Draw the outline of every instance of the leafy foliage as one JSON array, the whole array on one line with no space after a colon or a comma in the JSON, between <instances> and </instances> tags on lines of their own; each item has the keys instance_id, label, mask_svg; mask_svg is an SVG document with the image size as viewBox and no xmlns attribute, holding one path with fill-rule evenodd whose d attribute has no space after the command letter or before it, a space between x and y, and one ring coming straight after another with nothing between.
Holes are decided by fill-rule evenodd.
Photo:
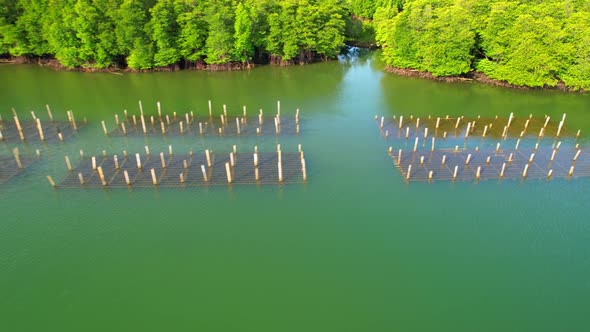
<instances>
[{"instance_id":1,"label":"leafy foliage","mask_svg":"<svg viewBox=\"0 0 590 332\"><path fill-rule=\"evenodd\" d=\"M394 3L385 4L377 8L374 13L378 42L382 45L385 62L392 66L428 71L437 76L461 75L477 69L494 79L502 80L515 85L537 87L555 86L561 82L572 89L590 89L590 7L587 1L565 0L534 1L520 0L495 0L482 2L477 0L408 0L400 7Z\"/></svg>"}]
</instances>

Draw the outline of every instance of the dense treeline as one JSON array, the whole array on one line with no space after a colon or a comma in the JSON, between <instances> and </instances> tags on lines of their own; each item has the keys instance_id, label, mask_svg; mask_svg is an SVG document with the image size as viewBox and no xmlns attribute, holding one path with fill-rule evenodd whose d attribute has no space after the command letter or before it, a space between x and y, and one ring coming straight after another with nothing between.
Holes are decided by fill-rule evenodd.
<instances>
[{"instance_id":1,"label":"dense treeline","mask_svg":"<svg viewBox=\"0 0 590 332\"><path fill-rule=\"evenodd\" d=\"M590 89L590 1L585 0L381 0L377 2L368 0L353 0L353 8L357 14L374 19L378 42L382 45L384 58L387 64L394 67L415 69L429 72L436 76L462 75L477 70L492 78L520 86L541 87L553 87L562 84L571 89Z\"/></svg>"},{"instance_id":2,"label":"dense treeline","mask_svg":"<svg viewBox=\"0 0 590 332\"><path fill-rule=\"evenodd\" d=\"M9 54L13 56L40 57L54 56L65 67L105 68L115 66L127 66L134 69L148 69L158 67L191 67L204 65L225 67L248 65L253 62L270 62L284 64L331 58L338 54L344 44L347 12L345 4L339 0L97 0L0 0L0 54Z\"/></svg>"}]
</instances>

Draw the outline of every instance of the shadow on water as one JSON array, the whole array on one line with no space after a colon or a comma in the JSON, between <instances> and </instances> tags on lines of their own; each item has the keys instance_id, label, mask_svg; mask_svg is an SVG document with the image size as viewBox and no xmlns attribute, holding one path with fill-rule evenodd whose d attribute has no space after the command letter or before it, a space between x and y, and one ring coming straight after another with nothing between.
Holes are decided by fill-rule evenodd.
<instances>
[{"instance_id":1,"label":"shadow on water","mask_svg":"<svg viewBox=\"0 0 590 332\"><path fill-rule=\"evenodd\" d=\"M425 116L431 115L472 116L492 117L496 115L507 118L511 112L518 117L524 117L533 114L538 117L546 114L556 119L561 117L564 112L568 115L568 124L590 134L590 96L556 91L518 90L490 86L475 82L450 83L431 81L426 79L401 77L391 74L384 74L381 80L381 86L384 92L385 103L390 114Z\"/></svg>"},{"instance_id":2,"label":"shadow on water","mask_svg":"<svg viewBox=\"0 0 590 332\"><path fill-rule=\"evenodd\" d=\"M137 100L142 100L145 113L150 114L156 113L156 102L161 101L163 110L170 113L174 111L181 113L194 110L197 114L207 114L207 100L212 99L215 114L221 114L223 104L227 104L228 114L242 114L242 106L246 105L253 116L261 107L268 115L276 113L276 100L281 100L281 111L286 114L294 113L296 108L301 108L308 112L312 112L311 105L335 95L346 69L337 62L330 62L303 66L281 67L263 66L251 70L228 72L214 72L192 71L140 73L96 73L62 72L33 65L16 65L0 66L0 77L10 77L10 80L2 79L0 85L0 100L2 100L2 114L10 112L10 107L15 107L19 112L28 114L30 110L43 111L45 103L51 105L56 116L70 109L80 116L86 116L90 120L100 119L127 109L131 112L138 112Z\"/></svg>"}]
</instances>

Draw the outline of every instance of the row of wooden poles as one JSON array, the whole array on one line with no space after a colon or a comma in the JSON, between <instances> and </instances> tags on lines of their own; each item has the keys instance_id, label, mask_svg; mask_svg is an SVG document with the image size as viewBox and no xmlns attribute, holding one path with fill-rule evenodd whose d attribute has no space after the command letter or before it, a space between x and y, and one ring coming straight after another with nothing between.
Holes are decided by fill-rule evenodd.
<instances>
[{"instance_id":1,"label":"row of wooden poles","mask_svg":"<svg viewBox=\"0 0 590 332\"><path fill-rule=\"evenodd\" d=\"M576 162L581 154L582 150L579 149L578 143L575 148L577 151L572 159L572 163L568 172L568 176L573 176ZM538 143L535 147L534 151L530 156L527 163L524 167L522 174L523 179L527 177L528 169L533 162L538 148ZM553 162L562 142L558 142L552 152L549 166ZM402 149L399 149L397 157L397 165L401 167L402 153ZM412 163L408 167L406 174L406 180L410 180L412 167ZM499 177L503 179L507 163L503 163ZM476 170L475 180L480 180L481 166L478 166ZM465 162L465 166L468 167L472 157L472 154L468 154ZM458 165L454 166L453 180L457 179ZM441 161L441 167L444 167L446 162L446 155L443 155ZM508 164L512 163L514 155L510 152L508 159ZM547 178L551 178L554 169L548 169ZM429 171L428 179L432 181L433 175L433 170ZM491 156L488 156L486 160L486 165L489 165L491 161ZM421 156L420 161L420 165L424 165L424 156ZM497 144L495 152L499 152L500 143ZM458 146L456 146L453 153L458 153ZM391 155L393 151L391 146L389 149L389 154ZM417 150L414 147L414 156ZM434 146L433 144L432 153L434 150ZM480 149L476 148L476 152ZM516 149L518 149L518 144Z\"/></svg>"},{"instance_id":2,"label":"row of wooden poles","mask_svg":"<svg viewBox=\"0 0 590 332\"><path fill-rule=\"evenodd\" d=\"M514 114L511 112L507 123L503 129L502 138L506 139L510 128L514 119ZM467 123L467 127L464 138L467 139L474 130L476 126L476 120ZM537 135L540 140L545 134L546 128L550 120L550 116L546 116L544 124ZM566 114L564 113L562 118L558 125L558 128L556 133L556 137L559 137L565 122ZM532 113L524 124L524 127L520 134L520 139L524 136L532 118ZM486 138L488 130L494 125L490 124L489 125L485 125L482 133L482 137ZM403 116L399 116L399 120L398 129L402 130L403 124ZM435 124L435 130L439 129L441 118L438 116ZM382 116L380 120L380 129L384 128L385 117ZM459 127L462 117L458 117L455 124L455 130ZM410 127L406 127L405 134L405 138L409 139ZM420 118L417 118L415 124L417 130L420 125ZM424 128L424 138L428 138L428 128ZM581 130L577 130L576 137L578 139L581 134ZM389 130L385 130L385 136L389 137ZM442 137L446 138L448 132L444 132ZM379 119L377 115L375 115L375 120ZM396 120L395 115L392 119ZM446 120L450 119L447 115Z\"/></svg>"},{"instance_id":3,"label":"row of wooden poles","mask_svg":"<svg viewBox=\"0 0 590 332\"><path fill-rule=\"evenodd\" d=\"M157 102L158 118L160 125L160 130L164 136L167 131L166 126L171 124L170 115L162 116L161 106L160 102ZM181 135L185 133L185 125L188 127L194 120L194 114L191 110L189 117L189 113L185 113L185 120L178 122ZM247 122L247 111L246 106L243 106L243 118L235 117L237 135L241 134L242 126ZM281 124L280 101L277 101L277 113L274 117L275 134L280 134ZM223 112L220 116L222 127L218 128L218 133L223 135L223 129L228 123L227 107L224 103L223 108ZM146 116L144 114L141 100L139 102L140 115L139 119L144 134L147 134ZM115 124L118 125L125 136L127 133L127 129L124 121L120 121L117 113L115 116ZM258 116L258 123L257 134L262 134L263 112L260 108ZM299 109L297 109L295 117L296 129L298 135L300 131L299 122ZM101 121L104 134L108 136L108 130L105 121ZM131 118L133 125L138 126L138 118L133 114ZM213 119L211 100L208 101L210 119ZM149 120L153 128L156 122L155 116L150 116ZM203 135L203 123L199 121L199 134ZM125 109L124 113L125 119L130 119ZM173 112L173 119L176 120L176 112Z\"/></svg>"},{"instance_id":4,"label":"row of wooden poles","mask_svg":"<svg viewBox=\"0 0 590 332\"><path fill-rule=\"evenodd\" d=\"M14 122L18 133L21 140L24 141L26 140L21 123L15 109L12 108ZM42 124L40 119L36 116L34 111L31 111L32 118L35 122L39 137L41 141L45 141L45 135ZM68 121L72 127L73 131L77 131L77 125L74 116L73 111L69 110L71 111L67 111ZM54 122L53 116L49 105L45 105L50 121ZM63 134L59 131L57 135L60 141L64 141ZM0 128L0 130L0 141L5 139ZM0 116L0 123L2 123L2 120Z\"/></svg>"},{"instance_id":5,"label":"row of wooden poles","mask_svg":"<svg viewBox=\"0 0 590 332\"><path fill-rule=\"evenodd\" d=\"M233 145L233 151L229 153L230 161L225 163L225 167L228 185L233 183L232 168L236 166L237 145ZM208 184L209 180L207 169L213 167L212 158L212 151L206 148L205 153L207 166L201 164L201 169L204 182ZM91 156L91 162L92 170L97 172L103 186L107 186L108 184L105 178L103 170L101 166L97 166L97 161L95 156ZM279 183L283 183L283 174L282 151L279 143L277 149L278 162L277 163L278 179ZM254 146L253 163L256 181L260 181L259 172L259 158L258 147ZM301 164L301 169L303 180L307 180L306 164L303 150L299 143L298 148L299 157ZM143 171L141 155L137 152L135 155L136 166L138 170ZM153 186L157 186L159 183L154 168L150 168ZM167 168L166 160L163 152L159 153L161 164L163 169ZM65 155L65 161L68 171L72 172L73 168L69 157ZM126 184L130 187L132 184L128 173L125 169L123 172ZM115 170L120 170L118 156L114 154L113 161ZM82 173L78 173L78 178L82 186L86 183ZM48 181L53 187L57 186L51 176L47 176ZM179 179L181 184L185 183L184 173L179 173ZM187 160L183 160L183 167L185 170L189 168L189 164ZM171 157L173 153L172 146L168 145L168 153ZM148 146L145 146L146 155L150 156L150 150ZM84 152L80 149L80 156L84 159ZM126 159L128 156L127 152L123 150L123 155ZM103 156L107 156L106 150L103 150ZM193 153L191 150L189 154L192 158Z\"/></svg>"}]
</instances>

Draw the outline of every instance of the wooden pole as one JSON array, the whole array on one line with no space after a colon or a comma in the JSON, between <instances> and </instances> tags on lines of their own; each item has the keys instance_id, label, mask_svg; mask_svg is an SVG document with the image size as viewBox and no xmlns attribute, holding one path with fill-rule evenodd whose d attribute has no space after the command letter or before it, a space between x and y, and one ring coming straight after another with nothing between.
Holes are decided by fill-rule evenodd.
<instances>
[{"instance_id":1,"label":"wooden pole","mask_svg":"<svg viewBox=\"0 0 590 332\"><path fill-rule=\"evenodd\" d=\"M506 167L506 163L503 163L500 174L500 178L503 178L504 176L505 171Z\"/></svg>"},{"instance_id":2,"label":"wooden pole","mask_svg":"<svg viewBox=\"0 0 590 332\"><path fill-rule=\"evenodd\" d=\"M145 136L146 133L147 135L147 130L144 116L142 113L140 116L141 126L142 124L142 130Z\"/></svg>"},{"instance_id":3,"label":"wooden pole","mask_svg":"<svg viewBox=\"0 0 590 332\"><path fill-rule=\"evenodd\" d=\"M281 151L278 151L278 180L281 184L283 181L282 164L282 155Z\"/></svg>"},{"instance_id":4,"label":"wooden pole","mask_svg":"<svg viewBox=\"0 0 590 332\"><path fill-rule=\"evenodd\" d=\"M576 153L576 154L573 159L573 161L576 161L579 156L581 152L581 150L578 150Z\"/></svg>"},{"instance_id":5,"label":"wooden pole","mask_svg":"<svg viewBox=\"0 0 590 332\"><path fill-rule=\"evenodd\" d=\"M119 118L118 114L115 114L115 122L116 126L120 124Z\"/></svg>"},{"instance_id":6,"label":"wooden pole","mask_svg":"<svg viewBox=\"0 0 590 332\"><path fill-rule=\"evenodd\" d=\"M108 136L108 132L104 119L102 122L101 120L103 131L105 136Z\"/></svg>"},{"instance_id":7,"label":"wooden pole","mask_svg":"<svg viewBox=\"0 0 590 332\"><path fill-rule=\"evenodd\" d=\"M469 165L470 159L471 161L471 156L473 155L469 154L468 154L465 164L465 165Z\"/></svg>"},{"instance_id":8,"label":"wooden pole","mask_svg":"<svg viewBox=\"0 0 590 332\"><path fill-rule=\"evenodd\" d=\"M410 180L411 174L412 165L410 164L408 167L406 178L406 180Z\"/></svg>"},{"instance_id":9,"label":"wooden pole","mask_svg":"<svg viewBox=\"0 0 590 332\"><path fill-rule=\"evenodd\" d=\"M172 157L173 153L172 145L169 145L168 147L168 151L169 155L171 155Z\"/></svg>"},{"instance_id":10,"label":"wooden pole","mask_svg":"<svg viewBox=\"0 0 590 332\"><path fill-rule=\"evenodd\" d=\"M435 124L435 129L438 129L439 127L440 121L440 117L437 117L436 126Z\"/></svg>"},{"instance_id":11,"label":"wooden pole","mask_svg":"<svg viewBox=\"0 0 590 332\"><path fill-rule=\"evenodd\" d=\"M162 168L165 169L167 165L166 166L166 161L164 155L164 153L162 152L160 152L160 156L161 164Z\"/></svg>"},{"instance_id":12,"label":"wooden pole","mask_svg":"<svg viewBox=\"0 0 590 332\"><path fill-rule=\"evenodd\" d=\"M419 139L417 136L415 139L414 149L413 147L413 152L416 152L417 150L418 145L419 141Z\"/></svg>"},{"instance_id":13,"label":"wooden pole","mask_svg":"<svg viewBox=\"0 0 590 332\"><path fill-rule=\"evenodd\" d=\"M455 180L457 178L458 170L458 166L457 164L454 168L453 176L453 180Z\"/></svg>"},{"instance_id":14,"label":"wooden pole","mask_svg":"<svg viewBox=\"0 0 590 332\"><path fill-rule=\"evenodd\" d=\"M208 105L209 117L212 118L212 105L211 100L208 100Z\"/></svg>"},{"instance_id":15,"label":"wooden pole","mask_svg":"<svg viewBox=\"0 0 590 332\"><path fill-rule=\"evenodd\" d=\"M48 104L44 105L46 106L46 111L47 109L48 116L51 122L54 122L53 116L50 108Z\"/></svg>"},{"instance_id":16,"label":"wooden pole","mask_svg":"<svg viewBox=\"0 0 590 332\"><path fill-rule=\"evenodd\" d=\"M183 121L180 121L179 124L180 132L183 136L184 134Z\"/></svg>"},{"instance_id":17,"label":"wooden pole","mask_svg":"<svg viewBox=\"0 0 590 332\"><path fill-rule=\"evenodd\" d=\"M81 185L84 185L85 183L84 177L83 177L82 173L78 173L78 177Z\"/></svg>"},{"instance_id":18,"label":"wooden pole","mask_svg":"<svg viewBox=\"0 0 590 332\"><path fill-rule=\"evenodd\" d=\"M160 123L161 127L161 131L164 136L166 133L165 125L164 122L162 122Z\"/></svg>"},{"instance_id":19,"label":"wooden pole","mask_svg":"<svg viewBox=\"0 0 590 332\"><path fill-rule=\"evenodd\" d=\"M471 123L469 122L467 126L467 127L464 138L466 139L468 138L471 127Z\"/></svg>"},{"instance_id":20,"label":"wooden pole","mask_svg":"<svg viewBox=\"0 0 590 332\"><path fill-rule=\"evenodd\" d=\"M161 105L159 101L157 103L157 107L158 115L161 119L162 118L161 107Z\"/></svg>"},{"instance_id":21,"label":"wooden pole","mask_svg":"<svg viewBox=\"0 0 590 332\"><path fill-rule=\"evenodd\" d=\"M569 173L568 171L568 176L573 176L574 171L574 167L573 164L570 168Z\"/></svg>"},{"instance_id":22,"label":"wooden pole","mask_svg":"<svg viewBox=\"0 0 590 332\"><path fill-rule=\"evenodd\" d=\"M73 111L69 110L71 111L68 111L68 116L70 120L72 127L75 130L73 131L77 131L77 127L74 116Z\"/></svg>"},{"instance_id":23,"label":"wooden pole","mask_svg":"<svg viewBox=\"0 0 590 332\"><path fill-rule=\"evenodd\" d=\"M152 181L154 186L157 186L158 184L157 178L156 175L155 170L153 168L149 171L151 172Z\"/></svg>"},{"instance_id":24,"label":"wooden pole","mask_svg":"<svg viewBox=\"0 0 590 332\"><path fill-rule=\"evenodd\" d=\"M68 156L66 154L65 159L65 161L68 171L72 171L72 168L70 160Z\"/></svg>"},{"instance_id":25,"label":"wooden pole","mask_svg":"<svg viewBox=\"0 0 590 332\"><path fill-rule=\"evenodd\" d=\"M41 141L45 141L45 139L44 135L43 130L40 119L38 117L36 120L36 125L38 130L39 136Z\"/></svg>"},{"instance_id":26,"label":"wooden pole","mask_svg":"<svg viewBox=\"0 0 590 332\"><path fill-rule=\"evenodd\" d=\"M202 124L203 123L199 122L199 134L202 135L203 133L203 129Z\"/></svg>"},{"instance_id":27,"label":"wooden pole","mask_svg":"<svg viewBox=\"0 0 590 332\"><path fill-rule=\"evenodd\" d=\"M212 167L212 165L210 156L210 152L207 148L207 150L205 150L206 156L207 165L208 167Z\"/></svg>"},{"instance_id":28,"label":"wooden pole","mask_svg":"<svg viewBox=\"0 0 590 332\"><path fill-rule=\"evenodd\" d=\"M96 168L100 179L103 186L107 186L107 181L106 183L105 178L102 167L100 166Z\"/></svg>"},{"instance_id":29,"label":"wooden pole","mask_svg":"<svg viewBox=\"0 0 590 332\"><path fill-rule=\"evenodd\" d=\"M400 116L399 120L399 124L398 129L401 129L403 124L403 116Z\"/></svg>"},{"instance_id":30,"label":"wooden pole","mask_svg":"<svg viewBox=\"0 0 590 332\"><path fill-rule=\"evenodd\" d=\"M14 115L14 119L17 130L22 141L26 140L25 139L21 124L16 113L13 108Z\"/></svg>"},{"instance_id":31,"label":"wooden pole","mask_svg":"<svg viewBox=\"0 0 590 332\"><path fill-rule=\"evenodd\" d=\"M233 167L235 167L234 153L232 152L230 152L230 165Z\"/></svg>"},{"instance_id":32,"label":"wooden pole","mask_svg":"<svg viewBox=\"0 0 590 332\"><path fill-rule=\"evenodd\" d=\"M441 167L445 165L446 159L446 155L443 155L441 163Z\"/></svg>"},{"instance_id":33,"label":"wooden pole","mask_svg":"<svg viewBox=\"0 0 590 332\"><path fill-rule=\"evenodd\" d=\"M225 103L223 106L223 114L226 119L227 117L227 109Z\"/></svg>"},{"instance_id":34,"label":"wooden pole","mask_svg":"<svg viewBox=\"0 0 590 332\"><path fill-rule=\"evenodd\" d=\"M302 171L303 181L307 181L306 164L304 157L302 160L301 158Z\"/></svg>"},{"instance_id":35,"label":"wooden pole","mask_svg":"<svg viewBox=\"0 0 590 332\"><path fill-rule=\"evenodd\" d=\"M119 170L120 166L119 168L118 156L116 155L113 156L114 166L116 170Z\"/></svg>"},{"instance_id":36,"label":"wooden pole","mask_svg":"<svg viewBox=\"0 0 590 332\"><path fill-rule=\"evenodd\" d=\"M94 156L92 156L91 159L92 170L96 170L97 168L96 157Z\"/></svg>"},{"instance_id":37,"label":"wooden pole","mask_svg":"<svg viewBox=\"0 0 590 332\"><path fill-rule=\"evenodd\" d=\"M241 134L240 129L240 124L239 119L240 118L236 117L236 124L237 134L239 135Z\"/></svg>"},{"instance_id":38,"label":"wooden pole","mask_svg":"<svg viewBox=\"0 0 590 332\"><path fill-rule=\"evenodd\" d=\"M140 113L140 114L144 114L143 113L142 103L140 99L138 102Z\"/></svg>"},{"instance_id":39,"label":"wooden pole","mask_svg":"<svg viewBox=\"0 0 590 332\"><path fill-rule=\"evenodd\" d=\"M144 146L145 151L147 156L148 156L150 155L150 151L149 146L145 145L147 146Z\"/></svg>"},{"instance_id":40,"label":"wooden pole","mask_svg":"<svg viewBox=\"0 0 590 332\"><path fill-rule=\"evenodd\" d=\"M130 186L128 185L131 185L131 183L128 172L127 170L124 170L124 176L126 184L126 185Z\"/></svg>"},{"instance_id":41,"label":"wooden pole","mask_svg":"<svg viewBox=\"0 0 590 332\"><path fill-rule=\"evenodd\" d=\"M405 138L408 139L409 137L409 127L406 127L406 129Z\"/></svg>"},{"instance_id":42,"label":"wooden pole","mask_svg":"<svg viewBox=\"0 0 590 332\"><path fill-rule=\"evenodd\" d=\"M206 170L204 165L201 165L201 169L204 181L204 182L208 182L208 179Z\"/></svg>"},{"instance_id":43,"label":"wooden pole","mask_svg":"<svg viewBox=\"0 0 590 332\"><path fill-rule=\"evenodd\" d=\"M12 150L18 169L23 169L23 166L20 159L20 153L18 148L15 148Z\"/></svg>"},{"instance_id":44,"label":"wooden pole","mask_svg":"<svg viewBox=\"0 0 590 332\"><path fill-rule=\"evenodd\" d=\"M256 152L254 152L253 157L254 166L257 167L258 167L258 153Z\"/></svg>"},{"instance_id":45,"label":"wooden pole","mask_svg":"<svg viewBox=\"0 0 590 332\"><path fill-rule=\"evenodd\" d=\"M136 153L136 161L137 167L140 171L142 169L142 165L140 155L139 153Z\"/></svg>"},{"instance_id":46,"label":"wooden pole","mask_svg":"<svg viewBox=\"0 0 590 332\"><path fill-rule=\"evenodd\" d=\"M524 178L526 178L529 166L529 164L525 164L525 165L522 176Z\"/></svg>"},{"instance_id":47,"label":"wooden pole","mask_svg":"<svg viewBox=\"0 0 590 332\"><path fill-rule=\"evenodd\" d=\"M480 178L481 170L481 166L478 166L476 172L476 180L479 180Z\"/></svg>"},{"instance_id":48,"label":"wooden pole","mask_svg":"<svg viewBox=\"0 0 590 332\"><path fill-rule=\"evenodd\" d=\"M399 166L401 163L402 153L402 149L399 149L398 152L398 157L397 162Z\"/></svg>"},{"instance_id":49,"label":"wooden pole","mask_svg":"<svg viewBox=\"0 0 590 332\"><path fill-rule=\"evenodd\" d=\"M225 165L227 180L228 184L231 184L232 182L232 177L231 173L230 164L226 162Z\"/></svg>"},{"instance_id":50,"label":"wooden pole","mask_svg":"<svg viewBox=\"0 0 590 332\"><path fill-rule=\"evenodd\" d=\"M47 178L50 184L53 188L56 188L57 187L55 182L54 181L51 176L47 175Z\"/></svg>"}]
</instances>

